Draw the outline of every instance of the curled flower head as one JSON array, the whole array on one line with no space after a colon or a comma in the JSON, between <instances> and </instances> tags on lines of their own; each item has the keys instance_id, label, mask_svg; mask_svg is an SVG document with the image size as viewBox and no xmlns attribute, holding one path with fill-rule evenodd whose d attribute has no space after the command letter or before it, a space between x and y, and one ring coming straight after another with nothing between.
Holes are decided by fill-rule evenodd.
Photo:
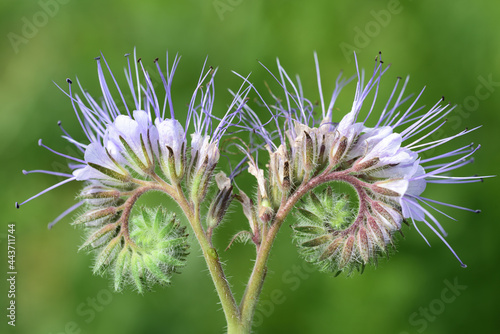
<instances>
[{"instance_id":1,"label":"curled flower head","mask_svg":"<svg viewBox=\"0 0 500 334\"><path fill-rule=\"evenodd\" d=\"M102 103L98 103L89 93L82 89L81 95L73 93L73 80L67 79L70 88L66 94L70 99L76 115L85 136L85 140L78 140L68 134L59 123L65 139L77 148L77 156L60 153L44 145L40 139L39 144L70 161L71 174L48 171L24 171L25 174L40 172L66 178L20 204L16 203L16 208L47 192L71 181L82 181L86 184L79 197L80 201L57 217L49 227L82 205L86 210L76 219L75 224L86 227L88 236L82 248L95 250L97 259L94 272L102 272L101 268L123 268L123 259L133 260L129 268L122 269L115 287L120 290L123 275L132 277L141 292L143 287L138 282L153 276L153 282L169 282L168 274L173 273L185 256L184 251L176 253L176 247L183 251L188 247L183 244L163 251L154 248L146 242L150 233L164 233L166 239L158 240L158 247L169 244L167 233L162 232L168 222L154 223L155 217L162 217L179 231L174 233L173 238L183 236L181 243L185 243L184 232L172 217L170 213L163 210L147 211L138 219L132 209L138 198L148 191L163 191L172 196L181 186L183 179L190 185L193 202L200 201L206 192L214 170L219 160L219 142L233 120L240 112L250 88L242 86L222 118L218 118L213 114L215 69L203 69L188 106L186 123L182 125L174 113L171 91L172 81L181 57L176 56L171 64L167 58L166 73L162 71L157 58L154 63L164 87L158 89L154 84L141 59L137 59L134 52L134 66L131 66L130 55L126 54L127 64L125 75L128 85L128 91L121 90L104 57L96 57L99 82L103 94ZM189 139L188 132L192 121L194 126L194 132ZM118 94L112 95L110 81ZM103 68L108 68L109 73L105 75Z\"/></svg>"},{"instance_id":2,"label":"curled flower head","mask_svg":"<svg viewBox=\"0 0 500 334\"><path fill-rule=\"evenodd\" d=\"M430 140L446 122L446 117L453 109L441 99L429 109L416 106L423 91L415 98L404 95L408 79L401 85L401 78L397 79L395 86L383 109L375 108L381 79L388 68L378 56L372 75L366 80L364 71L358 70L355 96L350 110L337 124L333 120L333 110L340 91L351 79L338 78L328 106L323 96L318 62L315 54L318 84L320 92L320 117L314 117L317 107L304 97L300 81L294 82L278 62L278 74L275 78L284 91L285 98L281 99L273 95L276 104L271 105L263 102L272 116L266 124L260 121L253 110L246 106L248 128L261 139L270 152L269 175L265 191L274 195L273 201L277 210L282 204L300 197L321 185L336 181L351 184L358 197L358 208L356 214L341 214L341 210L350 210L345 204L345 199L334 194L332 199L322 193L316 197L305 201L298 213L299 221L295 229L299 245L308 260L319 264L323 269L336 270L363 268L367 263L376 263L377 254L385 253L388 245L393 244L393 234L401 230L401 222L411 221L420 234L417 222L421 222L430 228L450 249L462 266L466 267L444 238L446 233L434 215L425 206L440 212L433 203L475 212L479 212L421 196L429 183L459 183L480 182L484 177L452 177L448 173L473 161L470 157L480 146L467 145L436 156L424 157L431 154L433 149L476 129L466 129L455 135L437 140ZM363 121L359 120L360 112L366 108L367 115ZM367 126L372 118L376 119L375 126ZM332 219L336 221L342 217L342 224L332 224ZM373 100L367 101L371 92Z\"/></svg>"}]
</instances>

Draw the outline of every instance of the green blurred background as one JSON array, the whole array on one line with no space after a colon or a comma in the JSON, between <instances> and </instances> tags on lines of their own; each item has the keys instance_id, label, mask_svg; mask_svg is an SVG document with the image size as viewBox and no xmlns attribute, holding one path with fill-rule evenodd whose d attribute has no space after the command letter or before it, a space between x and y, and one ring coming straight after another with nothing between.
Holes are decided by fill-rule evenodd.
<instances>
[{"instance_id":1,"label":"green blurred background","mask_svg":"<svg viewBox=\"0 0 500 334\"><path fill-rule=\"evenodd\" d=\"M91 256L77 252L82 232L71 227L69 217L48 231L46 224L73 203L79 184L66 185L16 210L13 202L23 200L56 182L55 178L43 175L23 176L21 169L50 169L63 161L35 144L40 137L52 148L65 150L56 121L61 120L70 133L80 133L69 100L51 83L65 84L65 78L77 76L94 96L100 96L93 58L102 51L122 84L123 54L136 48L148 67L154 58L164 59L166 50L183 56L173 84L178 111L186 104L206 55L210 65L219 66L217 104L222 109L230 99L225 87L236 87L241 81L230 72L252 73L252 80L263 89L263 82L272 80L255 59L273 68L277 56L291 74L300 73L307 97L317 98L312 52L319 53L325 92L333 87L334 79L342 68L348 76L356 73L351 51L355 47L361 66L371 70L374 58L380 49L386 62L394 64L383 80L385 94L390 90L397 76L412 75L408 91L415 92L427 85L421 104L432 105L443 95L453 104L465 105L461 114L451 119L445 134L483 124L482 128L452 146L473 141L484 145L476 155L476 163L463 169L462 175L498 173L500 82L499 3L495 1L349 1L260 1L240 0L200 1L85 1L67 0L27 1L1 0L0 5L0 93L1 211L1 277L5 277L7 224L15 221L17 240L17 327L6 326L7 291L5 278L1 280L1 333L221 333L225 324L222 312L198 247L193 245L187 268L175 278L173 286L140 296L133 292L111 293L109 279L91 276ZM482 184L474 184L428 187L425 196L483 210L481 215L446 209L458 222L439 216L449 235L448 240L469 267L463 270L445 246L428 229L423 229L433 247L429 248L413 228L407 229L393 258L352 278L334 277L308 270L292 245L287 221L279 237L269 264L270 269L256 317L255 333L489 333L498 331L499 266L498 179L490 179ZM252 246L236 245L222 255L233 287L240 298L252 264ZM217 246L224 249L231 235L245 227L238 207L233 208L232 220L226 221L216 239ZM352 83L343 94L346 109L355 87ZM252 191L251 179L244 175L240 184ZM455 295L445 288L455 283L461 286ZM493 82L489 87L482 85L482 80ZM27 26L36 22L35 31Z\"/></svg>"}]
</instances>

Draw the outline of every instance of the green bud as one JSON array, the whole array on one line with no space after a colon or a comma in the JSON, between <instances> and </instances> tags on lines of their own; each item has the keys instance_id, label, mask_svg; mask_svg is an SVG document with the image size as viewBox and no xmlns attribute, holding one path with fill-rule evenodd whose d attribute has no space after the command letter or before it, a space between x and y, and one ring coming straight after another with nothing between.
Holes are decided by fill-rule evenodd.
<instances>
[{"instance_id":1,"label":"green bud","mask_svg":"<svg viewBox=\"0 0 500 334\"><path fill-rule=\"evenodd\" d=\"M320 256L318 261L323 261L329 258L334 255L341 249L343 244L345 240L341 237L337 237L333 242L329 244Z\"/></svg>"},{"instance_id":2,"label":"green bud","mask_svg":"<svg viewBox=\"0 0 500 334\"><path fill-rule=\"evenodd\" d=\"M180 151L181 157L176 158L175 154L172 148L167 145L166 147L168 154L168 158L161 157L161 167L167 177L168 177L172 184L178 184L182 179L184 175L185 158L184 147L184 143L183 143Z\"/></svg>"},{"instance_id":3,"label":"green bud","mask_svg":"<svg viewBox=\"0 0 500 334\"><path fill-rule=\"evenodd\" d=\"M303 148L303 159L304 169L306 173L310 173L313 170L315 162L314 161L314 145L313 140L309 134L305 131L304 132L304 136L305 136Z\"/></svg>"},{"instance_id":4,"label":"green bud","mask_svg":"<svg viewBox=\"0 0 500 334\"><path fill-rule=\"evenodd\" d=\"M263 222L267 223L271 221L274 212L271 206L271 204L267 198L263 198L261 202L259 207L259 211L258 213L259 217Z\"/></svg>"},{"instance_id":5,"label":"green bud","mask_svg":"<svg viewBox=\"0 0 500 334\"><path fill-rule=\"evenodd\" d=\"M201 166L198 171L195 172L191 180L190 185L190 197L193 203L200 203L204 198L206 194L211 180L212 180L213 170L215 169L215 165L209 166L208 161L209 161L207 156L205 160Z\"/></svg>"},{"instance_id":6,"label":"green bud","mask_svg":"<svg viewBox=\"0 0 500 334\"><path fill-rule=\"evenodd\" d=\"M91 231L91 233L88 237L86 241L80 246L79 250L86 249L100 248L105 242L112 238L116 235L116 227L112 224L108 224L103 227L95 231Z\"/></svg>"},{"instance_id":7,"label":"green bud","mask_svg":"<svg viewBox=\"0 0 500 334\"><path fill-rule=\"evenodd\" d=\"M112 260L115 255L114 253L119 245L121 240L121 236L117 236L110 241L100 252L97 256L95 263L93 267L93 274L97 274L105 270Z\"/></svg>"},{"instance_id":8,"label":"green bud","mask_svg":"<svg viewBox=\"0 0 500 334\"><path fill-rule=\"evenodd\" d=\"M369 262L370 254L370 249L369 242L366 230L364 227L361 227L358 232L357 237L357 244L359 252L364 262L367 263Z\"/></svg>"},{"instance_id":9,"label":"green bud","mask_svg":"<svg viewBox=\"0 0 500 334\"><path fill-rule=\"evenodd\" d=\"M333 235L329 234L325 234L323 235L318 237L307 241L302 243L301 246L304 247L314 247L322 245L330 241L333 237Z\"/></svg>"},{"instance_id":10,"label":"green bud","mask_svg":"<svg viewBox=\"0 0 500 334\"><path fill-rule=\"evenodd\" d=\"M347 149L348 140L344 135L334 146L333 144L330 154L330 165L333 167L337 165L338 165Z\"/></svg>"},{"instance_id":11,"label":"green bud","mask_svg":"<svg viewBox=\"0 0 500 334\"><path fill-rule=\"evenodd\" d=\"M90 210L86 212L82 215L77 218L73 223L75 225L83 225L87 227L98 227L104 224L111 223L115 221L119 218L117 214L119 210L115 207L106 207L101 209Z\"/></svg>"},{"instance_id":12,"label":"green bud","mask_svg":"<svg viewBox=\"0 0 500 334\"><path fill-rule=\"evenodd\" d=\"M367 264L371 263L376 264L378 254L386 254L388 243L392 243L392 233L399 230L399 213L388 204L372 200L366 209L362 210L362 215L355 216L354 211L349 205L349 199L347 195L336 195L329 186L323 192L315 194L310 193L296 210L297 223L293 227L293 237L301 255L309 262L313 263L322 271L334 273L346 272L349 276L354 270L362 271Z\"/></svg>"},{"instance_id":13,"label":"green bud","mask_svg":"<svg viewBox=\"0 0 500 334\"><path fill-rule=\"evenodd\" d=\"M129 264L130 263L130 259L131 253L128 247L124 247L119 253L116 260L114 271L114 289L119 292L122 288L124 279L125 278L126 270L125 266Z\"/></svg>"},{"instance_id":14,"label":"green bud","mask_svg":"<svg viewBox=\"0 0 500 334\"><path fill-rule=\"evenodd\" d=\"M354 236L350 235L344 244L344 246L340 255L340 257L338 261L338 268L341 269L349 263L353 255L353 251L355 239Z\"/></svg>"},{"instance_id":15,"label":"green bud","mask_svg":"<svg viewBox=\"0 0 500 334\"><path fill-rule=\"evenodd\" d=\"M113 188L97 185L91 185L84 188L79 195L80 198L86 200L87 204L98 207L110 206L116 203L119 199L121 195L120 191Z\"/></svg>"},{"instance_id":16,"label":"green bud","mask_svg":"<svg viewBox=\"0 0 500 334\"><path fill-rule=\"evenodd\" d=\"M115 290L122 290L125 285L133 285L140 293L156 284L165 285L171 283L171 276L184 266L188 251L186 228L181 226L175 214L160 208L153 209L139 208L130 216L128 224L128 238L121 224L110 223L93 232L81 248L93 248L96 255L93 272L97 274L111 273ZM114 212L110 207L92 212L88 216L97 216Z\"/></svg>"},{"instance_id":17,"label":"green bud","mask_svg":"<svg viewBox=\"0 0 500 334\"><path fill-rule=\"evenodd\" d=\"M293 228L296 232L300 233L309 234L322 234L326 232L324 228L316 226L294 226Z\"/></svg>"},{"instance_id":18,"label":"green bud","mask_svg":"<svg viewBox=\"0 0 500 334\"><path fill-rule=\"evenodd\" d=\"M215 177L219 190L210 205L207 217L207 224L209 229L214 229L223 219L232 199L232 193L233 187L229 178L223 172L219 172Z\"/></svg>"}]
</instances>

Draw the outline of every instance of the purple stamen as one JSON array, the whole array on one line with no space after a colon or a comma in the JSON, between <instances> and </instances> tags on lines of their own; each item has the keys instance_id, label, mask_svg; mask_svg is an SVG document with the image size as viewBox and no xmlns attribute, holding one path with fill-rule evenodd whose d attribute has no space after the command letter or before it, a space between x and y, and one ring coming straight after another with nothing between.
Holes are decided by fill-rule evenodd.
<instances>
[{"instance_id":1,"label":"purple stamen","mask_svg":"<svg viewBox=\"0 0 500 334\"><path fill-rule=\"evenodd\" d=\"M50 229L58 222L72 212L78 208L86 202L84 201L80 201L69 208L67 209L56 218L50 223L49 223L47 227Z\"/></svg>"},{"instance_id":2,"label":"purple stamen","mask_svg":"<svg viewBox=\"0 0 500 334\"><path fill-rule=\"evenodd\" d=\"M42 143L42 139L40 139L39 138L38 145L43 147L52 152L62 157L78 162L83 164L87 163L85 161L68 155L58 152L50 148Z\"/></svg>"},{"instance_id":3,"label":"purple stamen","mask_svg":"<svg viewBox=\"0 0 500 334\"><path fill-rule=\"evenodd\" d=\"M75 177L71 177L56 184L31 197L20 204L16 202L16 207L18 208L28 202L60 186L75 180L77 178Z\"/></svg>"},{"instance_id":4,"label":"purple stamen","mask_svg":"<svg viewBox=\"0 0 500 334\"><path fill-rule=\"evenodd\" d=\"M40 173L52 175L65 177L69 178L74 176L71 174L64 173L51 171L41 170L32 170L28 171L26 170L22 170L22 172L25 176L26 175L33 173Z\"/></svg>"}]
</instances>

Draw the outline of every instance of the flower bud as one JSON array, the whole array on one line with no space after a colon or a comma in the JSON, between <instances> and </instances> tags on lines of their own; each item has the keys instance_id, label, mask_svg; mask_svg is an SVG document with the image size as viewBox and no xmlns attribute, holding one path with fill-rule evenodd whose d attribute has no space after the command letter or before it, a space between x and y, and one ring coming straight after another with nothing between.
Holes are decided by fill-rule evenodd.
<instances>
[{"instance_id":1,"label":"flower bud","mask_svg":"<svg viewBox=\"0 0 500 334\"><path fill-rule=\"evenodd\" d=\"M301 253L306 260L317 265L320 270L335 273L345 272L349 275L355 270L362 270L365 265L372 263L376 264L377 256L386 253L387 245L393 243L392 234L400 229L402 217L398 211L386 203L371 199L360 199L365 207L358 209L358 216L354 216L353 211L349 206L348 196L333 194L332 189L328 188L316 195L311 192L296 212L298 221L294 228L294 239Z\"/></svg>"},{"instance_id":2,"label":"flower bud","mask_svg":"<svg viewBox=\"0 0 500 334\"><path fill-rule=\"evenodd\" d=\"M210 230L214 229L222 220L231 202L232 198L232 191L233 187L230 180L224 172L219 172L215 177L219 190L216 196L212 201L208 212L207 219L207 225Z\"/></svg>"},{"instance_id":3,"label":"flower bud","mask_svg":"<svg viewBox=\"0 0 500 334\"><path fill-rule=\"evenodd\" d=\"M112 273L115 290L121 290L124 285L131 284L141 293L156 283L165 285L170 283L172 274L177 272L180 267L184 266L185 259L188 253L187 235L184 228L180 224L174 213L168 212L162 208L152 209L141 208L130 218L129 227L129 236L126 237L121 229L109 224L94 233L89 240L108 235L106 241L94 247L96 258L93 269L94 273L101 274L108 272ZM82 247L87 247L88 240Z\"/></svg>"},{"instance_id":4,"label":"flower bud","mask_svg":"<svg viewBox=\"0 0 500 334\"><path fill-rule=\"evenodd\" d=\"M185 171L185 152L186 144L184 130L178 121L174 119L168 119L162 120L157 119L155 122L159 137L158 136L159 150L159 158L160 166L163 172L173 184L179 183L183 176Z\"/></svg>"},{"instance_id":5,"label":"flower bud","mask_svg":"<svg viewBox=\"0 0 500 334\"><path fill-rule=\"evenodd\" d=\"M206 157L203 164L201 164L197 171L196 171L191 179L190 186L190 197L192 202L196 203L200 203L204 198L207 192L212 176L215 165L210 166L208 161L208 157Z\"/></svg>"},{"instance_id":6,"label":"flower bud","mask_svg":"<svg viewBox=\"0 0 500 334\"><path fill-rule=\"evenodd\" d=\"M80 198L85 199L87 203L93 206L104 206L111 205L116 202L117 202L121 195L121 193L117 189L100 185L91 185L84 188L79 195Z\"/></svg>"},{"instance_id":7,"label":"flower bud","mask_svg":"<svg viewBox=\"0 0 500 334\"><path fill-rule=\"evenodd\" d=\"M117 220L120 217L117 217L117 213L119 210L115 207L107 207L105 208L100 208L92 210L92 209L86 212L75 220L73 224L76 225L83 224L87 227L98 227L104 224L110 223Z\"/></svg>"},{"instance_id":8,"label":"flower bud","mask_svg":"<svg viewBox=\"0 0 500 334\"><path fill-rule=\"evenodd\" d=\"M306 131L304 131L303 148L303 161L304 167L303 165L304 170L306 173L310 173L313 169L315 165L315 161L314 160L315 156L313 139L311 137Z\"/></svg>"},{"instance_id":9,"label":"flower bud","mask_svg":"<svg viewBox=\"0 0 500 334\"><path fill-rule=\"evenodd\" d=\"M330 166L336 166L341 160L343 156L347 149L348 139L344 136L343 136L335 142L331 149L330 156Z\"/></svg>"},{"instance_id":10,"label":"flower bud","mask_svg":"<svg viewBox=\"0 0 500 334\"><path fill-rule=\"evenodd\" d=\"M267 198L265 198L261 200L259 207L258 215L261 220L265 223L266 223L270 222L273 216L274 212L271 206L271 204Z\"/></svg>"}]
</instances>

